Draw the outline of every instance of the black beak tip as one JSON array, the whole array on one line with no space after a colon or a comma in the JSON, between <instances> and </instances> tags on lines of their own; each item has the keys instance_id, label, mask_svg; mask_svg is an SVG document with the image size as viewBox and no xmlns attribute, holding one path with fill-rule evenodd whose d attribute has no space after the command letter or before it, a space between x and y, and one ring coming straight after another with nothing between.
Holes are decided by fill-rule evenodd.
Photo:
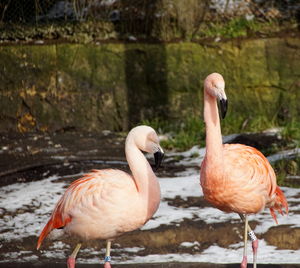
<instances>
[{"instance_id":1,"label":"black beak tip","mask_svg":"<svg viewBox=\"0 0 300 268\"><path fill-rule=\"evenodd\" d=\"M154 153L155 165L155 171L157 171L159 167L160 167L164 157L164 153L160 151L156 151L158 152Z\"/></svg>"},{"instance_id":2,"label":"black beak tip","mask_svg":"<svg viewBox=\"0 0 300 268\"><path fill-rule=\"evenodd\" d=\"M226 99L221 99L220 102L221 114L221 118L224 119L226 115L228 106L228 100Z\"/></svg>"}]
</instances>

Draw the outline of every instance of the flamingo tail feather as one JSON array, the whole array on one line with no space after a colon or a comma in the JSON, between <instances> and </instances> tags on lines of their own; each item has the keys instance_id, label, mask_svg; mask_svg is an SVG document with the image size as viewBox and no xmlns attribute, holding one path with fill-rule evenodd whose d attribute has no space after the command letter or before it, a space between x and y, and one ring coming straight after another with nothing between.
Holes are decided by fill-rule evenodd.
<instances>
[{"instance_id":1,"label":"flamingo tail feather","mask_svg":"<svg viewBox=\"0 0 300 268\"><path fill-rule=\"evenodd\" d=\"M37 244L37 250L39 249L43 241L47 236L54 228L53 229L53 224L52 219L50 219L42 231L39 237Z\"/></svg>"},{"instance_id":2,"label":"flamingo tail feather","mask_svg":"<svg viewBox=\"0 0 300 268\"><path fill-rule=\"evenodd\" d=\"M55 229L63 227L69 223L70 221L71 223L71 217L69 216L63 219L60 213L58 211L60 210L56 210L48 222L43 229L39 237L37 245L37 249L39 249L43 241L52 230Z\"/></svg>"},{"instance_id":3,"label":"flamingo tail feather","mask_svg":"<svg viewBox=\"0 0 300 268\"><path fill-rule=\"evenodd\" d=\"M274 206L270 208L270 213L274 219L276 223L278 223L275 211L278 211L282 216L284 212L283 212L282 208L284 208L286 214L288 214L288 204L285 196L281 189L277 186L276 191L275 190L276 197L275 201Z\"/></svg>"}]
</instances>

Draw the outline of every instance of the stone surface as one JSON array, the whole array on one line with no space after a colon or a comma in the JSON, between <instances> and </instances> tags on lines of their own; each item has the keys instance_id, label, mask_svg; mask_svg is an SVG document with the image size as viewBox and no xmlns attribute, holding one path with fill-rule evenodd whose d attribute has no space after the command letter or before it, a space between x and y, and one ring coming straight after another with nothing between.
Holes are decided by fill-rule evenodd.
<instances>
[{"instance_id":1,"label":"stone surface","mask_svg":"<svg viewBox=\"0 0 300 268\"><path fill-rule=\"evenodd\" d=\"M32 131L55 131L69 129L96 131L107 129L121 131L144 120L153 120L157 118L174 122L193 116L202 116L202 84L205 77L212 72L219 72L223 74L226 82L226 88L230 103L227 122L235 121L246 126L258 125L277 120L284 122L292 118L299 118L299 95L300 82L299 78L300 62L300 38L279 38L244 40L233 40L221 43L210 43L204 44L190 43L130 44L126 43L96 44L13 45L0 47L0 132L7 131L27 132Z\"/></svg>"}]
</instances>

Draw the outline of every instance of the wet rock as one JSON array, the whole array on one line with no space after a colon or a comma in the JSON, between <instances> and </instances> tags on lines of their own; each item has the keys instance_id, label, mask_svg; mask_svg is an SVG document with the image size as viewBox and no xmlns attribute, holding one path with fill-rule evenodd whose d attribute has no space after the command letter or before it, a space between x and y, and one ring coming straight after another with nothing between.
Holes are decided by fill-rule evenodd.
<instances>
[{"instance_id":1,"label":"wet rock","mask_svg":"<svg viewBox=\"0 0 300 268\"><path fill-rule=\"evenodd\" d=\"M292 227L289 225L280 225L282 226L278 226L270 228L267 233L264 234L264 239L271 245L273 245L280 249L300 250L300 228L298 227Z\"/></svg>"},{"instance_id":2,"label":"wet rock","mask_svg":"<svg viewBox=\"0 0 300 268\"><path fill-rule=\"evenodd\" d=\"M10 149L0 151L0 155L2 160L0 164L0 185L5 185L16 182L26 182L43 178L55 174L62 176L75 174L83 171L86 172L94 168L105 168L113 166L116 163L126 169L128 164L125 162L124 143L125 136L120 133L118 134L113 133L107 134L96 133L92 134L89 133L63 132L62 133L46 134L33 134L29 133L25 134L3 134L0 143L0 148L6 147Z\"/></svg>"},{"instance_id":3,"label":"wet rock","mask_svg":"<svg viewBox=\"0 0 300 268\"><path fill-rule=\"evenodd\" d=\"M210 203L206 201L203 197L187 197L187 199L183 199L178 194L176 197L172 199L170 198L165 198L163 199L169 203L167 204L176 207L184 208L193 207L202 207L200 208L207 207L211 207Z\"/></svg>"},{"instance_id":4,"label":"wet rock","mask_svg":"<svg viewBox=\"0 0 300 268\"><path fill-rule=\"evenodd\" d=\"M273 161L272 164L274 168L277 175L277 182L281 185L283 185L293 187L300 187L300 172L299 165L300 167L300 162L299 151L295 154L290 154L288 150L285 155L282 151L282 156L278 157L277 161ZM272 158L276 160L276 156L272 156L274 157ZM277 154L279 156L280 154L281 153Z\"/></svg>"},{"instance_id":5,"label":"wet rock","mask_svg":"<svg viewBox=\"0 0 300 268\"><path fill-rule=\"evenodd\" d=\"M286 141L285 141L281 138L280 133L274 133L262 132L260 133L247 133L237 134L233 136L229 139L225 140L226 143L233 144L244 144L253 147L261 151L266 155L268 155L273 152L278 148L286 146Z\"/></svg>"}]
</instances>

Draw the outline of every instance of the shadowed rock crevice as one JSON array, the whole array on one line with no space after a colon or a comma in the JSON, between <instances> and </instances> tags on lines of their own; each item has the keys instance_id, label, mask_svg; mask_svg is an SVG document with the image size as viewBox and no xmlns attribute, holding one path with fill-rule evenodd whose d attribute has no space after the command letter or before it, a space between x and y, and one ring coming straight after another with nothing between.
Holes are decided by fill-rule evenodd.
<instances>
[{"instance_id":1,"label":"shadowed rock crevice","mask_svg":"<svg viewBox=\"0 0 300 268\"><path fill-rule=\"evenodd\" d=\"M165 43L156 40L157 44L155 48L150 46L145 50L145 45L135 45L125 42L125 62L126 90L128 109L128 130L142 121L149 120L150 122L157 119L164 120L168 119L169 93L169 87L167 79L168 74L167 57ZM159 24L160 21L157 15L162 4L162 0L155 0L137 3L139 6L134 8L138 9L142 9L144 14L144 18L139 20L132 13L128 18L125 31L129 34L128 40L135 42L135 34L144 34L146 39L151 39L154 34L155 26L158 30L161 28ZM134 13L133 8L125 1L121 1L121 10L125 10ZM125 33L120 29L120 36Z\"/></svg>"}]
</instances>

